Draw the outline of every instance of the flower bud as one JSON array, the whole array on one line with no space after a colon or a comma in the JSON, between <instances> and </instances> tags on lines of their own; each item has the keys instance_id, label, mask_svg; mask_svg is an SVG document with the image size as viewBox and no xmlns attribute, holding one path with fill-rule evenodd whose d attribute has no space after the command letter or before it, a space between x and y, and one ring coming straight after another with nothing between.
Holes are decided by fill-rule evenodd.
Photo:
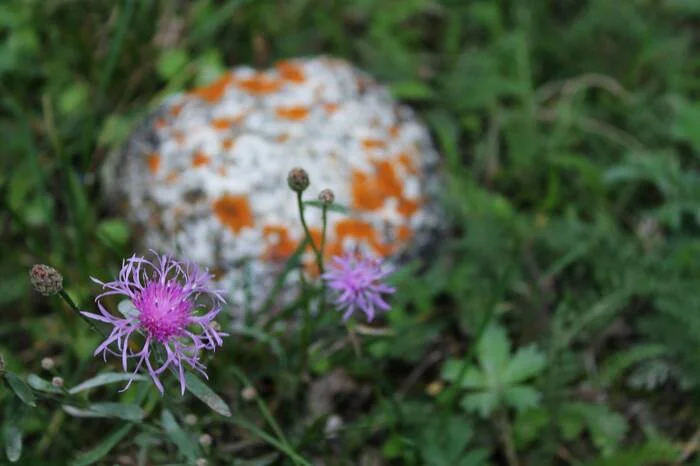
<instances>
[{"instance_id":1,"label":"flower bud","mask_svg":"<svg viewBox=\"0 0 700 466\"><path fill-rule=\"evenodd\" d=\"M242 398L246 401L250 401L256 398L257 393L254 387L250 386L246 386L248 387L243 388L241 392L241 394Z\"/></svg>"},{"instance_id":2,"label":"flower bud","mask_svg":"<svg viewBox=\"0 0 700 466\"><path fill-rule=\"evenodd\" d=\"M45 370L49 371L55 367L55 362L52 358L48 357L46 357L41 360L41 367Z\"/></svg>"},{"instance_id":3,"label":"flower bud","mask_svg":"<svg viewBox=\"0 0 700 466\"><path fill-rule=\"evenodd\" d=\"M190 414L192 413L185 415L184 420L185 424L192 426L193 425L197 424L198 420L198 417L194 414Z\"/></svg>"},{"instance_id":4,"label":"flower bud","mask_svg":"<svg viewBox=\"0 0 700 466\"><path fill-rule=\"evenodd\" d=\"M326 206L330 205L334 203L335 197L333 191L329 189L325 189L320 192L318 196L318 200L320 201Z\"/></svg>"},{"instance_id":5,"label":"flower bud","mask_svg":"<svg viewBox=\"0 0 700 466\"><path fill-rule=\"evenodd\" d=\"M308 173L302 168L296 167L298 168L294 168L289 172L287 180L289 186L294 192L300 193L307 189L310 183Z\"/></svg>"},{"instance_id":6,"label":"flower bud","mask_svg":"<svg viewBox=\"0 0 700 466\"><path fill-rule=\"evenodd\" d=\"M55 388L56 387L60 388L64 386L64 381L61 377L57 376L54 376L52 380L52 384Z\"/></svg>"},{"instance_id":7,"label":"flower bud","mask_svg":"<svg viewBox=\"0 0 700 466\"><path fill-rule=\"evenodd\" d=\"M45 296L55 295L63 289L63 277L55 268L42 264L37 264L32 267L29 273L31 284L36 291Z\"/></svg>"},{"instance_id":8,"label":"flower bud","mask_svg":"<svg viewBox=\"0 0 700 466\"><path fill-rule=\"evenodd\" d=\"M210 434L204 433L199 438L199 442L202 447L206 448L212 445L213 441L213 440Z\"/></svg>"}]
</instances>

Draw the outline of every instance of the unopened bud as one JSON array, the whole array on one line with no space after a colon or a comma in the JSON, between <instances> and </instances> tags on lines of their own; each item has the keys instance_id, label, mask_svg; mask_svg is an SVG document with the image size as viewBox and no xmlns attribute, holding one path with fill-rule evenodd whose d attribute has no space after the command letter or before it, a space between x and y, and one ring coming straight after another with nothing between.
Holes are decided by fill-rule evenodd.
<instances>
[{"instance_id":1,"label":"unopened bud","mask_svg":"<svg viewBox=\"0 0 700 466\"><path fill-rule=\"evenodd\" d=\"M302 168L294 168L289 172L287 180L289 187L294 191L300 193L307 189L310 183L308 173Z\"/></svg>"},{"instance_id":2,"label":"unopened bud","mask_svg":"<svg viewBox=\"0 0 700 466\"><path fill-rule=\"evenodd\" d=\"M334 203L335 197L333 191L329 189L325 189L320 192L318 196L318 200L320 201L326 206L330 205Z\"/></svg>"},{"instance_id":3,"label":"unopened bud","mask_svg":"<svg viewBox=\"0 0 700 466\"><path fill-rule=\"evenodd\" d=\"M55 268L42 264L37 264L32 267L29 273L32 286L36 291L45 296L49 296L59 293L63 288L63 277Z\"/></svg>"},{"instance_id":4,"label":"unopened bud","mask_svg":"<svg viewBox=\"0 0 700 466\"><path fill-rule=\"evenodd\" d=\"M41 360L41 367L45 370L49 371L55 367L55 362L52 358L48 357L46 357Z\"/></svg>"},{"instance_id":5,"label":"unopened bud","mask_svg":"<svg viewBox=\"0 0 700 466\"><path fill-rule=\"evenodd\" d=\"M187 414L184 418L185 425L186 424L191 426L197 424L198 420L198 417L194 414Z\"/></svg>"},{"instance_id":6,"label":"unopened bud","mask_svg":"<svg viewBox=\"0 0 700 466\"><path fill-rule=\"evenodd\" d=\"M62 388L64 385L64 381L61 377L57 376L54 376L52 380L52 385L55 387Z\"/></svg>"},{"instance_id":7,"label":"unopened bud","mask_svg":"<svg viewBox=\"0 0 700 466\"><path fill-rule=\"evenodd\" d=\"M199 442L202 447L206 448L212 445L213 440L210 434L204 433L199 438Z\"/></svg>"},{"instance_id":8,"label":"unopened bud","mask_svg":"<svg viewBox=\"0 0 700 466\"><path fill-rule=\"evenodd\" d=\"M254 399L256 397L257 393L254 387L250 386L246 386L241 392L241 397L246 401L250 401Z\"/></svg>"}]
</instances>

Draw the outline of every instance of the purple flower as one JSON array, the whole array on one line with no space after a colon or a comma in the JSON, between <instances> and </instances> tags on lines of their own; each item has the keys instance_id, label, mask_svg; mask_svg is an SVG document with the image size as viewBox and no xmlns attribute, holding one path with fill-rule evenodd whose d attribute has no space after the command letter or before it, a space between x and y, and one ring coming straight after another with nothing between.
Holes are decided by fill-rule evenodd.
<instances>
[{"instance_id":1,"label":"purple flower","mask_svg":"<svg viewBox=\"0 0 700 466\"><path fill-rule=\"evenodd\" d=\"M214 320L225 301L220 292L209 287L210 275L190 262L179 262L168 256L156 256L154 261L134 256L124 261L117 280L104 282L91 278L105 290L96 299L100 314L81 312L87 317L113 325L111 332L104 342L95 350L95 355L101 352L106 361L106 353L120 357L124 371L128 371L128 359L135 359L136 363L131 377L123 390L129 387L137 373L144 365L160 392L165 392L159 377L167 368L177 374L180 382L181 392L185 391L185 365L197 370L206 378L205 367L200 361L201 350L214 350L223 343L222 337L228 334L218 331L218 325ZM103 298L112 295L120 295L130 300L132 305L123 317L117 317L107 312L102 302ZM130 349L130 344L137 347L134 334L140 335L140 350ZM117 352L109 348L112 343L116 343ZM155 359L150 357L155 352Z\"/></svg>"},{"instance_id":2,"label":"purple flower","mask_svg":"<svg viewBox=\"0 0 700 466\"><path fill-rule=\"evenodd\" d=\"M381 259L361 257L351 254L347 254L342 257L333 257L332 264L328 267L328 271L321 276L336 293L335 301L340 311L344 311L343 320L347 320L357 310L364 312L369 323L374 319L376 310L388 311L390 307L382 295L394 293L396 289L381 281L393 271L384 268Z\"/></svg>"}]
</instances>

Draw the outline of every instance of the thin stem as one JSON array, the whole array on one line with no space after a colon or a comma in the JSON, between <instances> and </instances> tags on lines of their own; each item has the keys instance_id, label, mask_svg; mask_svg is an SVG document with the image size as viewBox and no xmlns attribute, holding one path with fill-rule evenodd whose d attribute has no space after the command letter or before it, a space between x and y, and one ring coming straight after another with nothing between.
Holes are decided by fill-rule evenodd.
<instances>
[{"instance_id":1,"label":"thin stem","mask_svg":"<svg viewBox=\"0 0 700 466\"><path fill-rule=\"evenodd\" d=\"M511 425L505 410L501 410L497 415L497 422L499 430L504 447L507 461L509 466L520 466L515 447Z\"/></svg>"},{"instance_id":2,"label":"thin stem","mask_svg":"<svg viewBox=\"0 0 700 466\"><path fill-rule=\"evenodd\" d=\"M304 212L304 207L301 192L297 192L297 202L301 221L303 228L316 257L316 261L320 272L322 275L324 271L323 266L323 261L322 256L320 251L315 244L312 236L306 222Z\"/></svg>"},{"instance_id":3,"label":"thin stem","mask_svg":"<svg viewBox=\"0 0 700 466\"><path fill-rule=\"evenodd\" d=\"M80 310L74 302L70 297L64 290L60 290L59 294L64 301L68 304L70 308L94 330L101 334L105 338L107 337L107 333L103 330L95 325L95 323L82 314Z\"/></svg>"}]
</instances>

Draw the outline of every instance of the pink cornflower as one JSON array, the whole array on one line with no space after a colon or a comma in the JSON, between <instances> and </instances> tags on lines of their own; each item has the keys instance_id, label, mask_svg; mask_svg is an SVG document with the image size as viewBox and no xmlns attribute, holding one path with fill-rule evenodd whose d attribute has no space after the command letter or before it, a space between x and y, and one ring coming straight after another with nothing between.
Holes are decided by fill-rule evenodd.
<instances>
[{"instance_id":1,"label":"pink cornflower","mask_svg":"<svg viewBox=\"0 0 700 466\"><path fill-rule=\"evenodd\" d=\"M213 351L222 345L225 334L218 331L218 325L214 320L225 301L220 292L209 287L210 275L191 262L179 262L168 256L156 255L155 260L150 261L141 257L133 256L123 262L118 278L114 281L104 282L91 278L94 282L102 286L105 291L96 297L96 301L100 314L81 312L87 317L113 325L111 332L95 351L95 355L101 352L106 361L107 352L120 357L124 371L128 372L128 359L135 359L136 363L131 377L123 390L127 389L143 365L160 392L165 392L159 377L168 368L178 375L182 394L185 390L185 365L197 370L206 378L205 366L200 361L200 351L205 350ZM131 301L130 311L123 317L117 317L107 312L102 302L103 297L119 294ZM135 333L141 334L143 341L141 349L135 352L129 348L130 339ZM109 348L112 343L116 343L117 352ZM155 352L155 361L150 357Z\"/></svg>"},{"instance_id":2,"label":"pink cornflower","mask_svg":"<svg viewBox=\"0 0 700 466\"><path fill-rule=\"evenodd\" d=\"M362 257L352 254L347 254L342 257L337 256L333 257L332 262L322 277L327 282L328 286L336 292L335 302L339 311L344 311L343 320L347 320L355 311L360 310L365 313L368 323L374 319L376 310L387 311L391 308L382 295L394 293L394 288L381 281L393 271L384 267L381 260L377 259Z\"/></svg>"}]
</instances>

